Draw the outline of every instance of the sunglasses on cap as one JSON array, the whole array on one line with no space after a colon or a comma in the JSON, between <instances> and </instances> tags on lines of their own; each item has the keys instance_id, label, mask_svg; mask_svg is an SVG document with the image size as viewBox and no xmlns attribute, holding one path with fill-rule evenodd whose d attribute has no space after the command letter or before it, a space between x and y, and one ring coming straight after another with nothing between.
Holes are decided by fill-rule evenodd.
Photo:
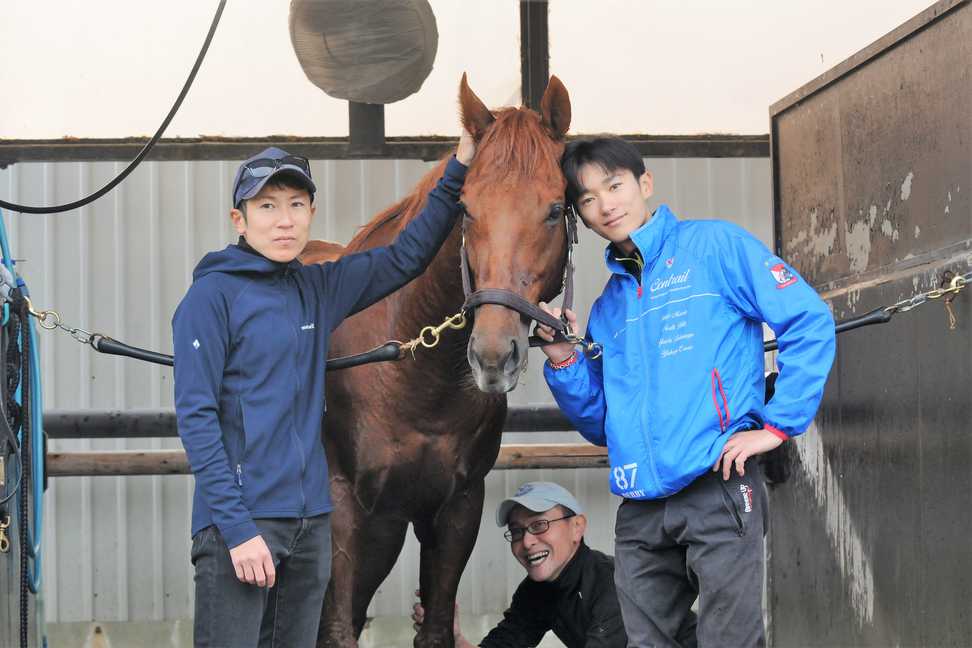
<instances>
[{"instance_id":1,"label":"sunglasses on cap","mask_svg":"<svg viewBox=\"0 0 972 648\"><path fill-rule=\"evenodd\" d=\"M280 158L262 158L251 161L244 165L244 177L248 174L252 177L260 178L268 176L277 171L286 167L295 167L310 179L311 175L308 158L300 156L290 155Z\"/></svg>"}]
</instances>

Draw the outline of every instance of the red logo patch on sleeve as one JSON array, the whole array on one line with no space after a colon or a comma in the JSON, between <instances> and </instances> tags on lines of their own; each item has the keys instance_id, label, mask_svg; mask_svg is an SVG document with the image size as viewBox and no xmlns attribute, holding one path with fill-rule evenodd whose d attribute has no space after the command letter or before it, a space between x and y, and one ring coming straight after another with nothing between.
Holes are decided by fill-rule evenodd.
<instances>
[{"instance_id":1,"label":"red logo patch on sleeve","mask_svg":"<svg viewBox=\"0 0 972 648\"><path fill-rule=\"evenodd\" d=\"M782 263L778 263L771 268L770 271L777 283L777 288L781 289L791 285L797 282L797 277Z\"/></svg>"}]
</instances>

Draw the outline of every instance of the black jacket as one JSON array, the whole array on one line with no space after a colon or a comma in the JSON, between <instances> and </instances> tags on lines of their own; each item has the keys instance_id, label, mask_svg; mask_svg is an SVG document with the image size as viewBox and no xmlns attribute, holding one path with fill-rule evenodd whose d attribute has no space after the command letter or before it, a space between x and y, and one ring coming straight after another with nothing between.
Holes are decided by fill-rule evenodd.
<instances>
[{"instance_id":1,"label":"black jacket","mask_svg":"<svg viewBox=\"0 0 972 648\"><path fill-rule=\"evenodd\" d=\"M510 608L504 614L504 618L480 643L481 648L526 648L536 646L550 629L569 648L624 648L627 642L614 583L614 561L613 557L591 549L582 542L577 552L554 582L535 582L528 578L523 580L514 594Z\"/></svg>"}]
</instances>

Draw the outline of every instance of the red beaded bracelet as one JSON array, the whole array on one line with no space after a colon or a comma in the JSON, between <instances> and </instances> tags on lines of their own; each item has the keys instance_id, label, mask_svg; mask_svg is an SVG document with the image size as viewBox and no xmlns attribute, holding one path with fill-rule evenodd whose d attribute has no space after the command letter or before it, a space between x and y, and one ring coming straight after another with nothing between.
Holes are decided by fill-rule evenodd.
<instances>
[{"instance_id":1,"label":"red beaded bracelet","mask_svg":"<svg viewBox=\"0 0 972 648\"><path fill-rule=\"evenodd\" d=\"M561 362L555 363L548 360L548 363L552 369L557 370L565 369L573 364L577 361L577 355L576 351L572 352L570 356Z\"/></svg>"}]
</instances>

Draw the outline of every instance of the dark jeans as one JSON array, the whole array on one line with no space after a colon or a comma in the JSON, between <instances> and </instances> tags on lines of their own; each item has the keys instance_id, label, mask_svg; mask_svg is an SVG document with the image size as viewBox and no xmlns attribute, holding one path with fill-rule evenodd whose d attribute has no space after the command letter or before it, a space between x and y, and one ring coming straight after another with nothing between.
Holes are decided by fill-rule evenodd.
<instances>
[{"instance_id":1,"label":"dark jeans","mask_svg":"<svg viewBox=\"0 0 972 648\"><path fill-rule=\"evenodd\" d=\"M712 648L721 647L746 648L765 645L762 611L764 560L763 547L767 510L767 498L758 456L746 461L744 478L733 471L730 481L723 481L721 473L706 472L680 492L661 500L624 500L618 510L616 525L616 560L615 579L625 627L631 648ZM690 609L697 597L700 603L697 621Z\"/></svg>"},{"instance_id":2,"label":"dark jeans","mask_svg":"<svg viewBox=\"0 0 972 648\"><path fill-rule=\"evenodd\" d=\"M276 571L276 583L272 590L238 581L226 544L214 525L203 529L193 537L191 559L195 569L195 599L194 644L197 648L298 647L315 646L325 590L330 574L331 543L329 514L307 518L285 519L256 519L256 524L273 557Z\"/></svg>"}]
</instances>

